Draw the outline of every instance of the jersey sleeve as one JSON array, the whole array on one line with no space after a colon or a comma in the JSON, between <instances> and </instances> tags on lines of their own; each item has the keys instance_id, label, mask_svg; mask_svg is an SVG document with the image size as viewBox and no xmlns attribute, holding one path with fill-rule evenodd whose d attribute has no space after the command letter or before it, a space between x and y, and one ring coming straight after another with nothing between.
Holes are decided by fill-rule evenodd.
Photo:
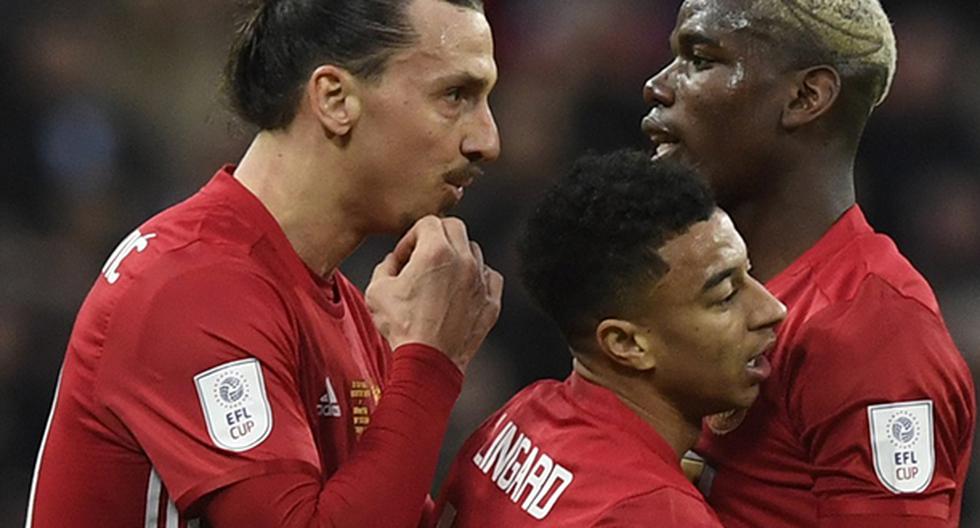
<instances>
[{"instance_id":1,"label":"jersey sleeve","mask_svg":"<svg viewBox=\"0 0 980 528\"><path fill-rule=\"evenodd\" d=\"M593 524L593 528L621 528L655 525L662 528L723 528L720 522L704 500L673 488L662 488L655 491L635 496L619 502L604 512L599 521Z\"/></svg>"},{"instance_id":2,"label":"jersey sleeve","mask_svg":"<svg viewBox=\"0 0 980 528\"><path fill-rule=\"evenodd\" d=\"M854 300L829 306L810 321L798 340L794 355L797 359L786 404L811 464L821 525L840 527L867 526L877 518L901 519L889 526L940 526L950 515L956 490L958 468L970 449L975 418L973 387L967 367L953 344L940 317L914 299L906 298L883 281L872 276L864 282Z\"/></svg>"},{"instance_id":3,"label":"jersey sleeve","mask_svg":"<svg viewBox=\"0 0 980 528\"><path fill-rule=\"evenodd\" d=\"M318 452L298 394L295 367L295 334L287 304L271 283L245 265L232 262L200 267L157 280L148 279L123 296L108 323L104 362L96 385L107 407L146 454L179 508L184 511L209 492L254 476L284 472L320 475Z\"/></svg>"}]
</instances>

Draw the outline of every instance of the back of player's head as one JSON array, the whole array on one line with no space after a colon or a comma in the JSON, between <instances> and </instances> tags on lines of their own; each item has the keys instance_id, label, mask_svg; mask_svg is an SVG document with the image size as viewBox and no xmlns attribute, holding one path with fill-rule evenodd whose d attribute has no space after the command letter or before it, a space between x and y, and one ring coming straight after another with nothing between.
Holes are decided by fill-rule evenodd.
<instances>
[{"instance_id":1,"label":"back of player's head","mask_svg":"<svg viewBox=\"0 0 980 528\"><path fill-rule=\"evenodd\" d=\"M762 22L765 30L796 67L807 67L827 64L833 66L842 77L845 91L850 87L862 97L866 114L882 102L888 94L895 73L897 60L896 41L891 24L881 5L879 0L747 0L752 18Z\"/></svg>"},{"instance_id":2,"label":"back of player's head","mask_svg":"<svg viewBox=\"0 0 980 528\"><path fill-rule=\"evenodd\" d=\"M413 0L253 0L250 8L237 30L225 70L225 83L233 108L242 119L263 129L283 128L291 122L297 110L303 85L311 71L321 64L334 64L363 79L375 79L383 73L388 59L394 52L412 45L418 38L410 22L407 11ZM463 7L482 10L482 0L438 0Z\"/></svg>"},{"instance_id":3,"label":"back of player's head","mask_svg":"<svg viewBox=\"0 0 980 528\"><path fill-rule=\"evenodd\" d=\"M663 162L651 162L647 153L621 151L605 155L588 155L578 160L568 175L555 184L540 202L528 222L519 248L522 277L526 288L539 305L553 318L570 341L592 336L600 320L621 315L636 301L631 291L652 287L669 269L657 251L668 241L685 232L692 224L709 219L716 207L708 186L689 169Z\"/></svg>"}]
</instances>

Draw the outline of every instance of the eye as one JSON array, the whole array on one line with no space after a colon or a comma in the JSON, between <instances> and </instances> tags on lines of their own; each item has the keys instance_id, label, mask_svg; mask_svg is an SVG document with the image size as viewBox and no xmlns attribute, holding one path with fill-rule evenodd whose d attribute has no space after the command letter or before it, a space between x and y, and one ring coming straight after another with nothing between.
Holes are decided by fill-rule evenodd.
<instances>
[{"instance_id":1,"label":"eye","mask_svg":"<svg viewBox=\"0 0 980 528\"><path fill-rule=\"evenodd\" d=\"M449 89L444 93L444 97L449 101L454 103L458 103L464 99L464 91L462 87L454 87Z\"/></svg>"},{"instance_id":2,"label":"eye","mask_svg":"<svg viewBox=\"0 0 980 528\"><path fill-rule=\"evenodd\" d=\"M734 287L731 292L724 298L716 302L716 304L721 307L726 307L732 304L741 290L741 287Z\"/></svg>"},{"instance_id":3,"label":"eye","mask_svg":"<svg viewBox=\"0 0 980 528\"><path fill-rule=\"evenodd\" d=\"M702 56L698 55L692 55L689 61L695 71L703 71L709 69L713 64L712 60Z\"/></svg>"}]
</instances>

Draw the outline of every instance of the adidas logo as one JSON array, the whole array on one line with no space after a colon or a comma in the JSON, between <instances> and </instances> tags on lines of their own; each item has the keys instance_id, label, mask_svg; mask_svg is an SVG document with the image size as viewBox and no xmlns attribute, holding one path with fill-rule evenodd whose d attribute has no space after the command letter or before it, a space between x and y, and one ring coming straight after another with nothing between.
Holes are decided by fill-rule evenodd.
<instances>
[{"instance_id":1,"label":"adidas logo","mask_svg":"<svg viewBox=\"0 0 980 528\"><path fill-rule=\"evenodd\" d=\"M329 377L325 377L325 392L320 398L317 407L317 412L320 417L341 417L341 409L335 392Z\"/></svg>"}]
</instances>

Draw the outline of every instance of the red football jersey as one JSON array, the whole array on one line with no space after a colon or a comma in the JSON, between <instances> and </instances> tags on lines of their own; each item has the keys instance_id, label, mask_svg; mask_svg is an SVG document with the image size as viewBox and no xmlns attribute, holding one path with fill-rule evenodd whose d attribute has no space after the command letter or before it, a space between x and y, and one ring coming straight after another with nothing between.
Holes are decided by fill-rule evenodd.
<instances>
[{"instance_id":1,"label":"red football jersey","mask_svg":"<svg viewBox=\"0 0 980 528\"><path fill-rule=\"evenodd\" d=\"M113 252L79 312L70 340L32 486L28 526L47 527L185 526L198 500L210 492L250 477L286 471L328 476L349 458L359 435L370 422L380 395L390 356L386 342L374 328L359 291L338 272L328 282L313 274L298 257L274 218L255 197L235 180L226 166L198 194L141 225Z\"/></svg>"},{"instance_id":2,"label":"red football jersey","mask_svg":"<svg viewBox=\"0 0 980 528\"><path fill-rule=\"evenodd\" d=\"M674 451L656 431L633 412L609 390L589 382L573 373L565 382L540 381L524 389L480 427L461 449L437 502L436 517L439 527L536 527L540 526L605 527L645 526L697 528L721 527L699 492L685 479Z\"/></svg>"},{"instance_id":3,"label":"red football jersey","mask_svg":"<svg viewBox=\"0 0 980 528\"><path fill-rule=\"evenodd\" d=\"M790 310L778 333L778 342L769 357L774 370L740 428L722 437L706 431L698 450L716 471L706 495L728 528L879 526L874 516L890 519L888 526L959 527L960 508L975 424L975 394L969 369L950 338L931 289L886 236L873 232L857 205L848 211L817 244L766 285Z\"/></svg>"}]
</instances>

